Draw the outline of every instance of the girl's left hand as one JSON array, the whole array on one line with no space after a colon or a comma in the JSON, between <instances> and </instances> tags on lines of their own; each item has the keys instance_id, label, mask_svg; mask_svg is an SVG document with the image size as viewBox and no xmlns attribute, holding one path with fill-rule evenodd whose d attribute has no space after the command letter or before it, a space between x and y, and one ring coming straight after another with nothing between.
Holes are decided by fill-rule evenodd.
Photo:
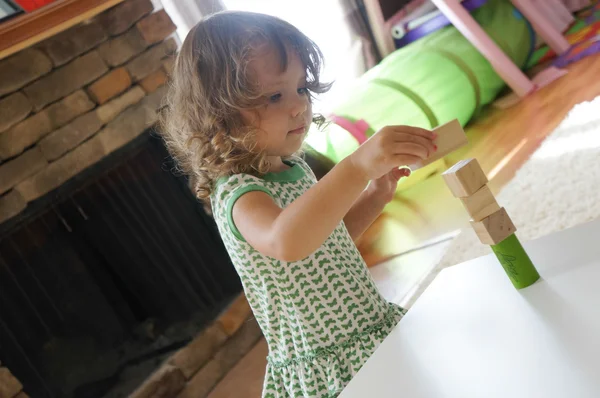
<instances>
[{"instance_id":1,"label":"girl's left hand","mask_svg":"<svg viewBox=\"0 0 600 398\"><path fill-rule=\"evenodd\" d=\"M401 178L410 176L410 169L406 168L402 168L398 169L396 168L379 178L371 181L368 188L377 200L381 200L383 204L389 203L394 197L397 187L397 183Z\"/></svg>"}]
</instances>

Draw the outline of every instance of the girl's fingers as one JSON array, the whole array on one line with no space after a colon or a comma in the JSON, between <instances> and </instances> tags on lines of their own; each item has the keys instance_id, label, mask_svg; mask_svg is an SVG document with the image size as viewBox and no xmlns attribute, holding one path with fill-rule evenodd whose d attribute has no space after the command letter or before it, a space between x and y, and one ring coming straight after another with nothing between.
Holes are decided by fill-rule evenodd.
<instances>
[{"instance_id":1,"label":"girl's fingers","mask_svg":"<svg viewBox=\"0 0 600 398\"><path fill-rule=\"evenodd\" d=\"M411 165L420 163L422 159L420 157L412 155L403 154L399 154L394 156L395 163L399 166Z\"/></svg>"},{"instance_id":2,"label":"girl's fingers","mask_svg":"<svg viewBox=\"0 0 600 398\"><path fill-rule=\"evenodd\" d=\"M401 126L389 126L392 130L398 133L402 133L419 136L431 140L435 139L437 136L435 133L429 130L416 127L406 126L399 125Z\"/></svg>"},{"instance_id":3,"label":"girl's fingers","mask_svg":"<svg viewBox=\"0 0 600 398\"><path fill-rule=\"evenodd\" d=\"M393 154L412 155L417 157L420 159L424 159L428 158L429 154L430 154L429 149L425 146L418 143L406 142L401 143L395 143L392 148Z\"/></svg>"},{"instance_id":4,"label":"girl's fingers","mask_svg":"<svg viewBox=\"0 0 600 398\"><path fill-rule=\"evenodd\" d=\"M406 177L410 174L406 172L409 169L403 168L394 168L391 173L396 182L400 180L402 177Z\"/></svg>"},{"instance_id":5,"label":"girl's fingers","mask_svg":"<svg viewBox=\"0 0 600 398\"><path fill-rule=\"evenodd\" d=\"M394 141L398 143L415 143L420 145L426 148L430 156L436 149L435 145L432 140L417 135L413 135L405 133L397 133L395 137L394 136Z\"/></svg>"}]
</instances>

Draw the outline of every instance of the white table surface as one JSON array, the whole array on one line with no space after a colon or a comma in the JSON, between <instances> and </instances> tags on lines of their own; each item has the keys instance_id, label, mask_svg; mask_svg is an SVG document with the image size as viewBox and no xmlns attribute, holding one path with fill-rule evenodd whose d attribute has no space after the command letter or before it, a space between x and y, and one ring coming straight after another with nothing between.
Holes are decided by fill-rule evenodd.
<instances>
[{"instance_id":1,"label":"white table surface","mask_svg":"<svg viewBox=\"0 0 600 398\"><path fill-rule=\"evenodd\" d=\"M339 398L391 397L522 398L600 398L600 220L592 222L523 244L543 279L525 289L516 291L493 254L443 270L440 274L347 386Z\"/></svg>"}]
</instances>

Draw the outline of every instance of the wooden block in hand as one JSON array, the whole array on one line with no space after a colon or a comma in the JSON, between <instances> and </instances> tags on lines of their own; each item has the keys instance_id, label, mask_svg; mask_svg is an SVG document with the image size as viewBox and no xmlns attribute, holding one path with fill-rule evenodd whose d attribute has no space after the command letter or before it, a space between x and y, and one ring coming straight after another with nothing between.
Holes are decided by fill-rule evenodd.
<instances>
[{"instance_id":1,"label":"wooden block in hand","mask_svg":"<svg viewBox=\"0 0 600 398\"><path fill-rule=\"evenodd\" d=\"M486 184L477 191L471 195L466 197L460 198L463 204L473 221L480 221L501 209L494 196Z\"/></svg>"},{"instance_id":2,"label":"wooden block in hand","mask_svg":"<svg viewBox=\"0 0 600 398\"><path fill-rule=\"evenodd\" d=\"M413 170L417 169L432 163L442 158L452 152L467 144L468 140L465 133L457 119L455 119L443 125L439 126L433 130L438 136L434 142L437 147L437 151L431 154L431 156L415 165L408 166Z\"/></svg>"},{"instance_id":3,"label":"wooden block in hand","mask_svg":"<svg viewBox=\"0 0 600 398\"><path fill-rule=\"evenodd\" d=\"M443 177L447 185L455 197L467 197L473 194L487 184L488 180L483 170L476 159L467 159L460 161L443 173Z\"/></svg>"},{"instance_id":4,"label":"wooden block in hand","mask_svg":"<svg viewBox=\"0 0 600 398\"><path fill-rule=\"evenodd\" d=\"M505 209L502 208L489 216L478 222L474 221L471 221L471 225L482 243L489 245L494 245L499 243L513 234L517 230Z\"/></svg>"}]
</instances>

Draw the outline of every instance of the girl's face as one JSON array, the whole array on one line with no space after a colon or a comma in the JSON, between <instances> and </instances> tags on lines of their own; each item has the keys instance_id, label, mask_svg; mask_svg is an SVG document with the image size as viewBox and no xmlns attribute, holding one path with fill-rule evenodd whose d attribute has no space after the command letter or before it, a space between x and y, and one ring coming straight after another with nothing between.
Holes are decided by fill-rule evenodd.
<instances>
[{"instance_id":1,"label":"girl's face","mask_svg":"<svg viewBox=\"0 0 600 398\"><path fill-rule=\"evenodd\" d=\"M279 57L276 51L268 46L262 46L251 61L249 66L254 79L266 103L256 110L242 110L242 117L253 126L259 129L257 140L258 148L266 152L267 156L274 158L288 156L293 154L300 149L312 121L312 109L308 91L306 87L306 77L305 68L297 54L293 51L288 52L288 65L285 71L281 70Z\"/></svg>"}]
</instances>

